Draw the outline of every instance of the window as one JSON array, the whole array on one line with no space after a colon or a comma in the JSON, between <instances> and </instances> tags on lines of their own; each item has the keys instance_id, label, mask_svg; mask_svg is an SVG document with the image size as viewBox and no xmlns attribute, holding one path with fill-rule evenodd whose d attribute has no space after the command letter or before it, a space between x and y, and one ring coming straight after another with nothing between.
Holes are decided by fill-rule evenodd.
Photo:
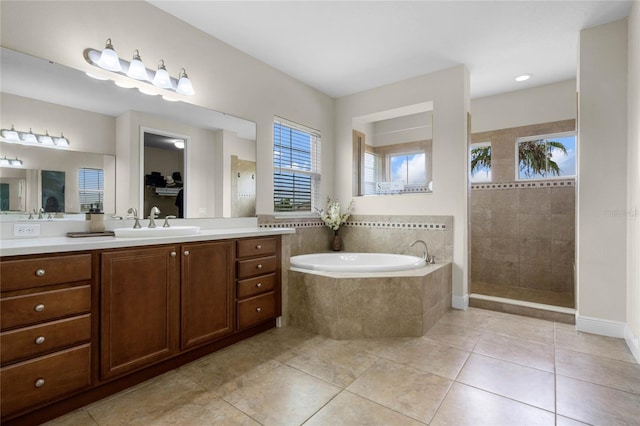
<instances>
[{"instance_id":1,"label":"window","mask_svg":"<svg viewBox=\"0 0 640 426\"><path fill-rule=\"evenodd\" d=\"M425 156L424 151L420 153L407 153L393 154L388 156L390 174L389 181L394 182L402 182L406 185L424 185L426 182L426 169Z\"/></svg>"},{"instance_id":2,"label":"window","mask_svg":"<svg viewBox=\"0 0 640 426\"><path fill-rule=\"evenodd\" d=\"M364 190L363 195L372 195L376 194L376 183L381 180L380 176L382 172L382 161L380 156L376 154L369 152L365 152L364 157Z\"/></svg>"},{"instance_id":3,"label":"window","mask_svg":"<svg viewBox=\"0 0 640 426\"><path fill-rule=\"evenodd\" d=\"M576 141L575 132L544 135L516 139L516 145L517 167L517 179L522 180L535 180L568 177L574 177L576 174Z\"/></svg>"},{"instance_id":4,"label":"window","mask_svg":"<svg viewBox=\"0 0 640 426\"><path fill-rule=\"evenodd\" d=\"M321 141L320 132L285 120L277 117L274 122L274 212L311 212L321 207L319 202L320 196L320 149Z\"/></svg>"},{"instance_id":5,"label":"window","mask_svg":"<svg viewBox=\"0 0 640 426\"><path fill-rule=\"evenodd\" d=\"M103 211L104 187L104 173L102 169L80 168L78 175L78 183L80 206L80 212L89 212L90 209L97 208L101 211Z\"/></svg>"},{"instance_id":6,"label":"window","mask_svg":"<svg viewBox=\"0 0 640 426\"><path fill-rule=\"evenodd\" d=\"M491 158L491 142L484 142L480 143L472 143L470 146L470 151L469 156L470 160L469 173L471 183L492 182Z\"/></svg>"}]
</instances>

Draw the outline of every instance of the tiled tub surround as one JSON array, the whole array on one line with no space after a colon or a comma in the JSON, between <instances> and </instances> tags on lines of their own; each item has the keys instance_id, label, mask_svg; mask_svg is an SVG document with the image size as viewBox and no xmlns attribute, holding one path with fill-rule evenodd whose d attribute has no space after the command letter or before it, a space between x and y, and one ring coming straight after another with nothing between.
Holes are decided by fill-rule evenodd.
<instances>
[{"instance_id":1,"label":"tiled tub surround","mask_svg":"<svg viewBox=\"0 0 640 426\"><path fill-rule=\"evenodd\" d=\"M288 270L288 302L289 310L287 324L334 339L344 339L386 337L418 337L423 335L451 308L452 292L452 263L443 263L407 271L351 274L347 273L325 273L313 271Z\"/></svg>"},{"instance_id":2,"label":"tiled tub surround","mask_svg":"<svg viewBox=\"0 0 640 426\"><path fill-rule=\"evenodd\" d=\"M575 180L571 179L529 182L525 181L515 182L515 140L519 137L575 130L575 120L557 122L472 134L472 142L491 142L493 182L473 184L470 193L470 233L471 239L470 292L474 293L571 308L575 307L574 296L575 218Z\"/></svg>"}]
</instances>

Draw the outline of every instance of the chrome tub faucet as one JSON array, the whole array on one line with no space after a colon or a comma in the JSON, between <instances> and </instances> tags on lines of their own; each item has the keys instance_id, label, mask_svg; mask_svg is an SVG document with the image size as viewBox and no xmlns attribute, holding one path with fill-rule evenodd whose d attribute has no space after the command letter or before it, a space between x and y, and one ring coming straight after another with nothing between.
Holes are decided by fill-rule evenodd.
<instances>
[{"instance_id":1,"label":"chrome tub faucet","mask_svg":"<svg viewBox=\"0 0 640 426\"><path fill-rule=\"evenodd\" d=\"M410 244L410 248L419 243L423 245L424 246L424 250L422 258L426 263L435 264L435 256L430 256L429 254L427 245L425 241L421 240L416 240Z\"/></svg>"}]
</instances>

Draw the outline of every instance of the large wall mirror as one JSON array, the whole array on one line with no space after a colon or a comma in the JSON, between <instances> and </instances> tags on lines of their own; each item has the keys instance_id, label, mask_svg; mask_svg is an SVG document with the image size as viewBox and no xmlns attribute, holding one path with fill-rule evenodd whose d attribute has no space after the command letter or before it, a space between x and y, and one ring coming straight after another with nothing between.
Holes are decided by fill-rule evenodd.
<instances>
[{"instance_id":1,"label":"large wall mirror","mask_svg":"<svg viewBox=\"0 0 640 426\"><path fill-rule=\"evenodd\" d=\"M142 216L147 216L144 194L148 189L144 179L147 174L160 173L165 180L165 189L174 187L167 178L178 172L189 177L184 183L184 217L248 217L256 215L256 123L183 102L169 102L158 96L147 96L135 90L118 87L111 82L91 79L81 71L2 47L0 60L2 113L1 128L28 131L31 127L35 133L63 131L70 143L68 148L61 149L45 148L36 144L22 144L2 139L0 158L19 158L24 166L0 168L0 198L8 200L0 206L2 213L27 213L47 207L42 198L42 171L65 172L64 213L67 218L83 211L83 203L76 199L76 180L81 169L98 168L97 162L103 163L104 193L101 208L105 213L123 215L131 207L136 207ZM188 140L183 159L184 168L149 164L154 155L145 153L143 128L150 128L161 135L180 135ZM165 214L176 214L175 195L163 195L165 202L174 205L175 209ZM79 161L74 155L96 156L94 160ZM60 155L64 160L49 161L53 155Z\"/></svg>"},{"instance_id":2,"label":"large wall mirror","mask_svg":"<svg viewBox=\"0 0 640 426\"><path fill-rule=\"evenodd\" d=\"M433 191L432 170L432 146L433 104L429 102L418 104L386 111L382 111L353 118L352 122L353 152L353 192L355 196L421 193L428 193Z\"/></svg>"}]
</instances>

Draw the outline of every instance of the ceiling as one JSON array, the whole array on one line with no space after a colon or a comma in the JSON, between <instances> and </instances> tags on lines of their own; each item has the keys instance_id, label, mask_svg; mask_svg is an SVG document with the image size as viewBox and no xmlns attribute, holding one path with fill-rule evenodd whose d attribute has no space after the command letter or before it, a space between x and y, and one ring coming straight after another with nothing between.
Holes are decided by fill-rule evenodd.
<instances>
[{"instance_id":1,"label":"ceiling","mask_svg":"<svg viewBox=\"0 0 640 426\"><path fill-rule=\"evenodd\" d=\"M632 0L578 1L456 1L230 1L148 0L151 4L273 67L333 97L339 97L462 64L469 68L471 97L476 98L576 78L579 31L584 29L621 19L628 16ZM513 78L524 73L533 73L533 79L517 84Z\"/></svg>"}]
</instances>

